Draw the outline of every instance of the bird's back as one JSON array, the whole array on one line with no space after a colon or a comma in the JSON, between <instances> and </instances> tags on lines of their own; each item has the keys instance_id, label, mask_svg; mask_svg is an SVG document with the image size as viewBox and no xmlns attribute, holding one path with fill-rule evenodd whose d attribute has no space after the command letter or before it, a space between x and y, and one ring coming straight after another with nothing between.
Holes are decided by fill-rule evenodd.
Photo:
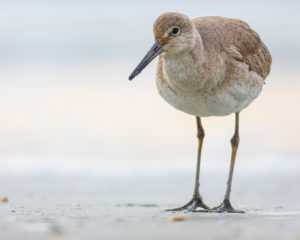
<instances>
[{"instance_id":1,"label":"bird's back","mask_svg":"<svg viewBox=\"0 0 300 240\"><path fill-rule=\"evenodd\" d=\"M272 59L270 54L267 48L262 41L257 33L250 28L248 24L240 20L220 17L201 17L192 20L202 39L203 45L205 50L212 53L213 56L217 53L225 52L231 56L235 60L246 63L249 67L249 71L254 71L264 79L266 78L270 71Z\"/></svg>"}]
</instances>

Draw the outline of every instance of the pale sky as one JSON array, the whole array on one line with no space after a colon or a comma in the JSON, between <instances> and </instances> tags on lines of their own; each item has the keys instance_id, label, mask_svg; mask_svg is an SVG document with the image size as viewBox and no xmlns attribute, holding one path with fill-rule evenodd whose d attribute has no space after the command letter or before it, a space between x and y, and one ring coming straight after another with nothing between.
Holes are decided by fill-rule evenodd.
<instances>
[{"instance_id":1,"label":"pale sky","mask_svg":"<svg viewBox=\"0 0 300 240\"><path fill-rule=\"evenodd\" d=\"M299 24L300 20L300 2L295 0L283 1L263 1L259 0L247 1L230 0L226 1L217 0L207 1L176 0L172 1L102 1L94 0L62 1L12 0L8 1L0 0L0 9L0 61L13 63L26 61L41 62L39 61L56 63L61 62L82 62L98 60L103 58L116 59L122 59L135 58L135 54L145 51L153 41L152 30L152 25L155 19L162 13L168 11L175 11L183 13L192 18L201 16L216 15L238 18L246 21L258 32L269 47L274 56L287 59L299 60L300 54L299 44L300 40Z\"/></svg>"}]
</instances>

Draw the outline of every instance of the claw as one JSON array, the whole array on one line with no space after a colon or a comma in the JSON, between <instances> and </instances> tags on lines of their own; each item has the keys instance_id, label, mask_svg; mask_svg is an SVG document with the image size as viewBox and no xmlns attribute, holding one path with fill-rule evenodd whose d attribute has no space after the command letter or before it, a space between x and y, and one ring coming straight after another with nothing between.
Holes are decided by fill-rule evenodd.
<instances>
[{"instance_id":1,"label":"claw","mask_svg":"<svg viewBox=\"0 0 300 240\"><path fill-rule=\"evenodd\" d=\"M224 212L233 213L245 213L244 211L240 210L235 210L232 206L229 200L225 199L220 205L209 210L208 212L213 212L220 213Z\"/></svg>"},{"instance_id":2,"label":"claw","mask_svg":"<svg viewBox=\"0 0 300 240\"><path fill-rule=\"evenodd\" d=\"M178 208L164 210L167 211L181 211L185 210L195 212L206 212L210 209L209 208L203 201L201 197L202 196L198 196L194 197L186 204ZM195 210L198 208L202 208L205 210Z\"/></svg>"}]
</instances>

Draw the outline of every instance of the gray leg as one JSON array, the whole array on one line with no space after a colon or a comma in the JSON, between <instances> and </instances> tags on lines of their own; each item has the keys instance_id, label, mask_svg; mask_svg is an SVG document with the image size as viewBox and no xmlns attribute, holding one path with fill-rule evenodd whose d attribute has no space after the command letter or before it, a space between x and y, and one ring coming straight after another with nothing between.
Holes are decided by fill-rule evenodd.
<instances>
[{"instance_id":1,"label":"gray leg","mask_svg":"<svg viewBox=\"0 0 300 240\"><path fill-rule=\"evenodd\" d=\"M225 195L224 200L221 205L210 210L212 212L223 212L240 213L244 213L244 211L239 210L235 210L231 205L230 200L230 196L234 167L239 141L240 141L239 136L239 113L235 113L235 131L233 136L231 139L232 152L229 172L229 176L228 178L226 191Z\"/></svg>"},{"instance_id":2,"label":"gray leg","mask_svg":"<svg viewBox=\"0 0 300 240\"><path fill-rule=\"evenodd\" d=\"M191 200L188 203L181 207L172 209L168 209L165 211L183 211L181 210L195 211L199 207L207 210L198 210L201 211L208 211L209 207L205 204L204 203L201 196L199 192L199 182L200 170L201 154L204 136L205 136L204 130L202 126L200 117L196 117L197 127L198 147L197 161L196 172L195 184L193 196Z\"/></svg>"}]
</instances>

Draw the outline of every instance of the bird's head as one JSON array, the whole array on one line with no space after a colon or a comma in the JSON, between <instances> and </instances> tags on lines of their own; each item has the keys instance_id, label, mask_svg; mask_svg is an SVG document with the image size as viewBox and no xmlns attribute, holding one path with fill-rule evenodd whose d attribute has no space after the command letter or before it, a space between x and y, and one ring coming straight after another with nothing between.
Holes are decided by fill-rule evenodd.
<instances>
[{"instance_id":1,"label":"bird's head","mask_svg":"<svg viewBox=\"0 0 300 240\"><path fill-rule=\"evenodd\" d=\"M181 53L183 51L190 51L193 47L195 43L193 42L195 41L193 36L194 30L192 21L186 16L179 13L169 12L163 14L154 22L153 29L154 36L155 40L159 42L162 46L163 52L168 55Z\"/></svg>"},{"instance_id":2,"label":"bird's head","mask_svg":"<svg viewBox=\"0 0 300 240\"><path fill-rule=\"evenodd\" d=\"M163 54L167 56L176 55L180 53L188 52L192 50L195 44L195 39L194 35L195 33L195 29L191 20L186 16L179 13L169 12L165 13L158 17L153 26L153 30L155 41L154 45L152 47L136 68L129 77L129 80L131 80L136 76L158 55Z\"/></svg>"}]
</instances>

